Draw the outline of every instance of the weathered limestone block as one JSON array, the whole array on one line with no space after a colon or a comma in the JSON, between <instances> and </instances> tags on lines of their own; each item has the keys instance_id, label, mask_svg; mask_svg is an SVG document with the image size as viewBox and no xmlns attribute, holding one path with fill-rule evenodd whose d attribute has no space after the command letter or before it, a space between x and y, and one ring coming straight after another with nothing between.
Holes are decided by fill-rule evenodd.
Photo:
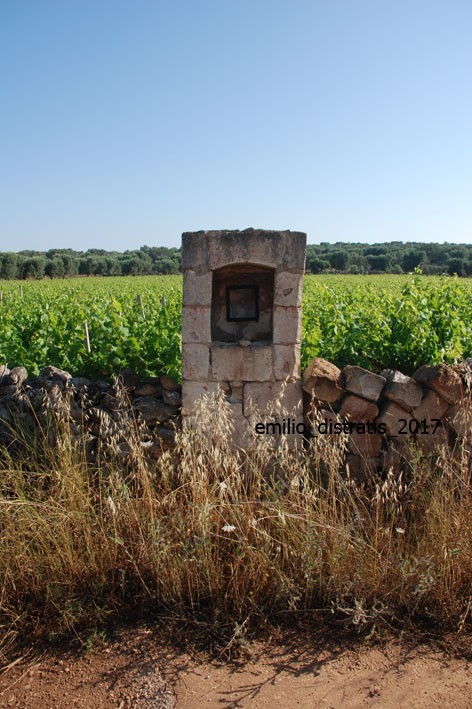
<instances>
[{"instance_id":1,"label":"weathered limestone block","mask_svg":"<svg viewBox=\"0 0 472 709\"><path fill-rule=\"evenodd\" d=\"M413 378L421 384L429 389L433 390L450 404L454 404L461 400L465 393L465 388L461 378L457 371L450 367L444 364L441 364L433 366L423 365L414 373Z\"/></svg>"},{"instance_id":2,"label":"weathered limestone block","mask_svg":"<svg viewBox=\"0 0 472 709\"><path fill-rule=\"evenodd\" d=\"M373 402L351 393L346 393L342 399L339 413L342 418L348 418L353 422L373 421L377 416L379 411L377 406Z\"/></svg>"},{"instance_id":3,"label":"weathered limestone block","mask_svg":"<svg viewBox=\"0 0 472 709\"><path fill-rule=\"evenodd\" d=\"M201 232L201 236L197 236L194 241L202 241L204 245L199 251L197 244L192 244L192 254L189 250L189 258L184 258L184 268L193 268L192 259L199 267L208 268L214 270L235 263L250 263L272 267L276 267L280 270L296 270L300 272L304 270L306 242L306 234L299 232L246 229L242 231L236 230ZM188 239L192 238L189 234L183 234L183 253L185 254Z\"/></svg>"},{"instance_id":4,"label":"weathered limestone block","mask_svg":"<svg viewBox=\"0 0 472 709\"><path fill-rule=\"evenodd\" d=\"M182 329L182 342L186 344L191 343L209 344L211 340L211 336L210 315L211 311L209 306L187 306L183 309L182 318L183 316Z\"/></svg>"},{"instance_id":5,"label":"weathered limestone block","mask_svg":"<svg viewBox=\"0 0 472 709\"><path fill-rule=\"evenodd\" d=\"M203 380L209 378L210 362L210 350L208 344L188 344L183 348L182 369L182 375L184 380Z\"/></svg>"},{"instance_id":6,"label":"weathered limestone block","mask_svg":"<svg viewBox=\"0 0 472 709\"><path fill-rule=\"evenodd\" d=\"M247 451L254 445L254 438L252 434L252 429L250 421L245 417L234 412L232 419L233 426L231 443L233 449L241 449Z\"/></svg>"},{"instance_id":7,"label":"weathered limestone block","mask_svg":"<svg viewBox=\"0 0 472 709\"><path fill-rule=\"evenodd\" d=\"M370 458L376 458L379 456L382 449L383 438L380 434L376 433L371 434L367 433L360 433L353 431L349 436L347 443L348 450L355 455Z\"/></svg>"},{"instance_id":8,"label":"weathered limestone block","mask_svg":"<svg viewBox=\"0 0 472 709\"><path fill-rule=\"evenodd\" d=\"M227 399L228 406L231 413L231 417L233 420L238 419L243 417L243 404L242 400L240 401L232 401Z\"/></svg>"},{"instance_id":9,"label":"weathered limestone block","mask_svg":"<svg viewBox=\"0 0 472 709\"><path fill-rule=\"evenodd\" d=\"M240 381L231 381L229 383L230 389L227 395L227 400L231 403L243 402L244 383Z\"/></svg>"},{"instance_id":10,"label":"weathered limestone block","mask_svg":"<svg viewBox=\"0 0 472 709\"><path fill-rule=\"evenodd\" d=\"M349 391L371 401L377 401L379 398L386 381L385 377L373 373L358 366L348 365L342 370L341 377L341 383L344 383L344 388Z\"/></svg>"},{"instance_id":11,"label":"weathered limestone block","mask_svg":"<svg viewBox=\"0 0 472 709\"><path fill-rule=\"evenodd\" d=\"M199 271L201 269L208 270L208 253L204 231L198 232L190 232L182 234L182 268L184 271L191 270Z\"/></svg>"},{"instance_id":12,"label":"weathered limestone block","mask_svg":"<svg viewBox=\"0 0 472 709\"><path fill-rule=\"evenodd\" d=\"M413 410L413 415L416 420L421 421L425 418L428 423L433 419L441 419L447 411L449 407L447 402L433 390L430 389L425 391L425 393L420 405Z\"/></svg>"},{"instance_id":13,"label":"weathered limestone block","mask_svg":"<svg viewBox=\"0 0 472 709\"><path fill-rule=\"evenodd\" d=\"M218 390L219 384L218 382L206 381L186 381L182 393L182 415L190 415L193 413L195 402L205 395L210 395L214 393Z\"/></svg>"},{"instance_id":14,"label":"weathered limestone block","mask_svg":"<svg viewBox=\"0 0 472 709\"><path fill-rule=\"evenodd\" d=\"M7 364L3 365L0 365L0 387L2 384L2 382L5 376L9 375L10 371L6 365Z\"/></svg>"},{"instance_id":15,"label":"weathered limestone block","mask_svg":"<svg viewBox=\"0 0 472 709\"><path fill-rule=\"evenodd\" d=\"M386 428L386 435L395 437L398 436L407 439L410 434L409 427L409 423L412 419L411 414L404 410L397 404L393 402L386 402L381 405L379 415L376 420L377 426L382 423Z\"/></svg>"},{"instance_id":16,"label":"weathered limestone block","mask_svg":"<svg viewBox=\"0 0 472 709\"><path fill-rule=\"evenodd\" d=\"M296 345L274 345L273 350L274 375L276 380L283 380L289 378L298 379L300 375L300 348Z\"/></svg>"},{"instance_id":17,"label":"weathered limestone block","mask_svg":"<svg viewBox=\"0 0 472 709\"><path fill-rule=\"evenodd\" d=\"M303 277L301 273L292 273L284 271L275 274L275 284L274 305L300 307L302 303Z\"/></svg>"},{"instance_id":18,"label":"weathered limestone block","mask_svg":"<svg viewBox=\"0 0 472 709\"><path fill-rule=\"evenodd\" d=\"M313 358L305 370L303 376L303 389L317 400L329 403L335 403L341 399L343 392L340 382L341 370L337 367L329 362L321 358Z\"/></svg>"},{"instance_id":19,"label":"weathered limestone block","mask_svg":"<svg viewBox=\"0 0 472 709\"><path fill-rule=\"evenodd\" d=\"M273 313L273 340L274 344L293 344L301 342L301 312L300 308L288 306L274 306Z\"/></svg>"},{"instance_id":20,"label":"weathered limestone block","mask_svg":"<svg viewBox=\"0 0 472 709\"><path fill-rule=\"evenodd\" d=\"M233 344L229 345L215 345L211 347L211 378L217 381L228 381L232 380L249 381L265 381L273 376L273 354L271 346L252 345L245 347Z\"/></svg>"},{"instance_id":21,"label":"weathered limestone block","mask_svg":"<svg viewBox=\"0 0 472 709\"><path fill-rule=\"evenodd\" d=\"M386 381L382 393L382 398L392 401L398 404L403 408L411 410L420 404L423 396L423 389L421 385L412 378L407 376L396 370L385 369L380 372L380 376L385 377Z\"/></svg>"},{"instance_id":22,"label":"weathered limestone block","mask_svg":"<svg viewBox=\"0 0 472 709\"><path fill-rule=\"evenodd\" d=\"M289 415L296 417L300 417L302 413L302 407L301 384L297 382L291 383L289 387L286 387L284 382L251 382L244 385L244 405L243 410L244 416L251 416L255 414L266 415L279 412L280 408L276 402L283 401L281 416Z\"/></svg>"},{"instance_id":23,"label":"weathered limestone block","mask_svg":"<svg viewBox=\"0 0 472 709\"><path fill-rule=\"evenodd\" d=\"M255 263L263 266L278 267L284 270L294 270L303 271L305 260L306 235L301 232L281 231L273 231L261 229L245 229L244 231L232 230L188 232L182 235L182 268L196 270L213 270L235 263Z\"/></svg>"},{"instance_id":24,"label":"weathered limestone block","mask_svg":"<svg viewBox=\"0 0 472 709\"><path fill-rule=\"evenodd\" d=\"M212 294L212 271L201 274L193 270L187 270L185 276L183 283L183 306L191 305L210 306Z\"/></svg>"}]
</instances>

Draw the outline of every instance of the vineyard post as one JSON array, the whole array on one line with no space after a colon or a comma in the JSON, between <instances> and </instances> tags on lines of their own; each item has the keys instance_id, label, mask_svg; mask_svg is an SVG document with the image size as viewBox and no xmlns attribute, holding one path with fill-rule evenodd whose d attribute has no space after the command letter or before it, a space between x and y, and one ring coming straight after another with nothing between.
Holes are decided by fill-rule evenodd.
<instances>
[{"instance_id":1,"label":"vineyard post","mask_svg":"<svg viewBox=\"0 0 472 709\"><path fill-rule=\"evenodd\" d=\"M23 286L24 285L20 284L20 297L23 298Z\"/></svg>"},{"instance_id":2,"label":"vineyard post","mask_svg":"<svg viewBox=\"0 0 472 709\"><path fill-rule=\"evenodd\" d=\"M141 294L138 294L137 297L137 301L141 311L141 314L144 321L145 319L145 313Z\"/></svg>"},{"instance_id":3,"label":"vineyard post","mask_svg":"<svg viewBox=\"0 0 472 709\"><path fill-rule=\"evenodd\" d=\"M85 338L86 350L87 348L87 353L91 354L91 350L88 326L88 325L86 321L84 323Z\"/></svg>"}]
</instances>

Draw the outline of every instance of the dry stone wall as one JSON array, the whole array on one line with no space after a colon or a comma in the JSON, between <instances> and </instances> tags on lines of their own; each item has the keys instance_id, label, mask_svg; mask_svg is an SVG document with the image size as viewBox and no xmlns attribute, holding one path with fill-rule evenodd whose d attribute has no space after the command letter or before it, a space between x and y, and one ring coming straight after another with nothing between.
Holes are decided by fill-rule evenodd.
<instances>
[{"instance_id":1,"label":"dry stone wall","mask_svg":"<svg viewBox=\"0 0 472 709\"><path fill-rule=\"evenodd\" d=\"M322 358L314 358L303 374L305 428L315 435L343 436L346 446L346 463L354 477L383 473L391 467L397 470L414 456L433 457L445 446L452 451L462 445L472 466L472 358L451 368L445 365L421 366L412 377L386 368L377 374L356 366L347 366L342 370ZM51 433L50 421L54 419L67 423L72 439L85 444L88 460L95 461L98 447L112 450L125 460L130 452L129 430L135 430L141 448L155 458L175 445L175 434L181 427L181 386L167 375L141 379L130 369L122 371L114 384L103 381L91 382L51 366L45 367L37 377L31 377L24 367L9 368L0 365L0 444L11 448L14 442L13 429L19 425L26 431L41 428ZM235 387L226 391L229 401L239 398Z\"/></svg>"},{"instance_id":2,"label":"dry stone wall","mask_svg":"<svg viewBox=\"0 0 472 709\"><path fill-rule=\"evenodd\" d=\"M167 375L139 379L132 369L123 370L113 384L103 381L92 382L82 377L72 377L70 373L51 366L45 367L37 377L30 377L25 367L16 367L10 371L6 366L0 366L0 443L14 452L18 447L18 437L15 433L19 427L28 439L28 433L37 434L40 430L53 443L58 430L66 425L72 441L85 445L87 458L91 463L96 460L97 450L109 451L124 459L130 455L132 447L138 445L152 456L159 456L163 450L174 447L175 432L181 425L181 386Z\"/></svg>"},{"instance_id":3,"label":"dry stone wall","mask_svg":"<svg viewBox=\"0 0 472 709\"><path fill-rule=\"evenodd\" d=\"M303 374L305 422L312 435L344 435L347 448L346 463L354 476L377 473L392 467L396 469L415 456L425 457L436 456L446 445L450 450L462 442L472 461L472 359L451 367L443 364L432 366L422 365L412 377L387 368L377 374L357 366L347 366L342 370L322 358L314 358Z\"/></svg>"}]
</instances>

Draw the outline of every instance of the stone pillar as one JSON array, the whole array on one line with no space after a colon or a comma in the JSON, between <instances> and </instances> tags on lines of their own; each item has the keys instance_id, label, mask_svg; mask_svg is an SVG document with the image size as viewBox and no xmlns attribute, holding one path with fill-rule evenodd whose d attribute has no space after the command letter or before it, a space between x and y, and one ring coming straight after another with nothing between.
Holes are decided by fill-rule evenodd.
<instances>
[{"instance_id":1,"label":"stone pillar","mask_svg":"<svg viewBox=\"0 0 472 709\"><path fill-rule=\"evenodd\" d=\"M282 406L295 422L302 422L302 393L300 377L301 307L306 242L306 233L247 229L243 231L204 231L184 233L182 238L183 282L183 419L191 416L197 399L222 387L231 406L235 425L234 443L236 447L251 445L251 434L260 418L269 413L274 400L280 399ZM294 447L301 435L291 435L290 440ZM283 415L273 417L273 421L282 423Z\"/></svg>"}]
</instances>

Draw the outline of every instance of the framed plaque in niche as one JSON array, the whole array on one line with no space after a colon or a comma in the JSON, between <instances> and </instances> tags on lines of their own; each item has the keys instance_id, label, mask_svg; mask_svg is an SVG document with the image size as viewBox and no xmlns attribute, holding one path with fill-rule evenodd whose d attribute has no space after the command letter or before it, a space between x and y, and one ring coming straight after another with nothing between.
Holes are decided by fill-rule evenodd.
<instances>
[{"instance_id":1,"label":"framed plaque in niche","mask_svg":"<svg viewBox=\"0 0 472 709\"><path fill-rule=\"evenodd\" d=\"M259 321L259 289L257 285L246 285L242 286L226 286L226 318L228 322L243 321Z\"/></svg>"}]
</instances>

